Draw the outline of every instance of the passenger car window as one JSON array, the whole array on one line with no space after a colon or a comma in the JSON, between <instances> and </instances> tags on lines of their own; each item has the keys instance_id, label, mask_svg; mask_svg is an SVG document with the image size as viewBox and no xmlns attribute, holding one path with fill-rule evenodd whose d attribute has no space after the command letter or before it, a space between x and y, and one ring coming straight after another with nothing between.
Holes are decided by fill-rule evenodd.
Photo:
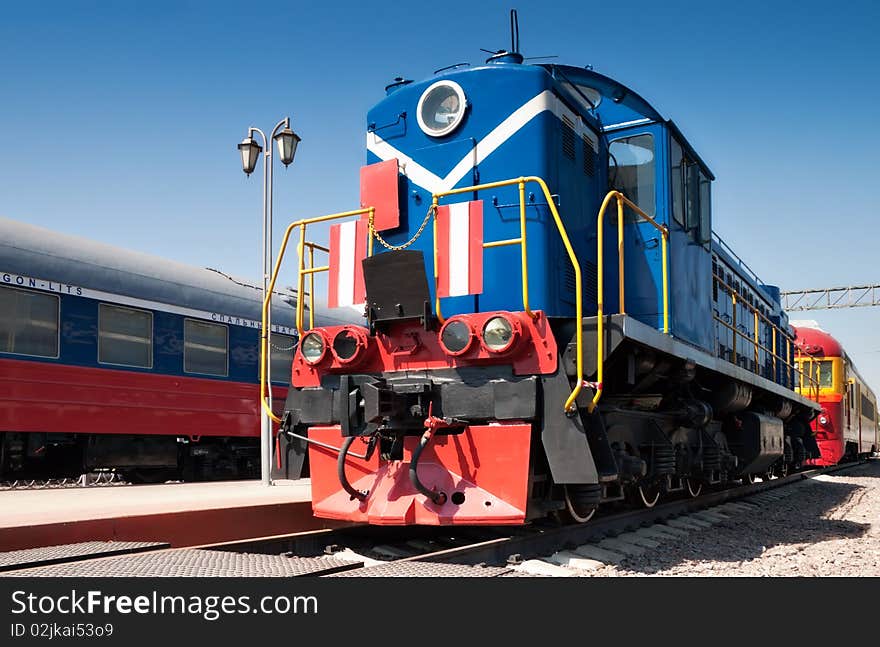
<instances>
[{"instance_id":1,"label":"passenger car window","mask_svg":"<svg viewBox=\"0 0 880 647\"><path fill-rule=\"evenodd\" d=\"M59 321L60 299L55 295L2 286L0 290L0 352L12 353L32 356L58 358L59 354Z\"/></svg>"},{"instance_id":2,"label":"passenger car window","mask_svg":"<svg viewBox=\"0 0 880 647\"><path fill-rule=\"evenodd\" d=\"M614 140L609 147L609 176L612 187L622 193L650 216L655 216L655 159L653 134L641 134Z\"/></svg>"},{"instance_id":3,"label":"passenger car window","mask_svg":"<svg viewBox=\"0 0 880 647\"><path fill-rule=\"evenodd\" d=\"M218 376L228 376L228 328L224 325L186 319L184 323L184 372Z\"/></svg>"},{"instance_id":4,"label":"passenger car window","mask_svg":"<svg viewBox=\"0 0 880 647\"><path fill-rule=\"evenodd\" d=\"M296 346L296 337L272 332L270 339L271 344L270 361L270 373L272 382L290 384L292 363Z\"/></svg>"},{"instance_id":5,"label":"passenger car window","mask_svg":"<svg viewBox=\"0 0 880 647\"><path fill-rule=\"evenodd\" d=\"M103 303L99 305L98 330L98 363L111 364L145 368L152 368L152 312Z\"/></svg>"}]
</instances>

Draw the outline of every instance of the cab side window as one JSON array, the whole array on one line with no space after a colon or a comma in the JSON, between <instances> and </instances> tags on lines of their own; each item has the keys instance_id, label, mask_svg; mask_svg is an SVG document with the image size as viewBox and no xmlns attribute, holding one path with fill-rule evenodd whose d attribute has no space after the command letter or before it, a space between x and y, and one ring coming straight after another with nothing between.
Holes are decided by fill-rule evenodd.
<instances>
[{"instance_id":1,"label":"cab side window","mask_svg":"<svg viewBox=\"0 0 880 647\"><path fill-rule=\"evenodd\" d=\"M609 177L612 188L621 192L652 218L655 214L655 168L654 139L652 134L641 134L615 140L609 144Z\"/></svg>"},{"instance_id":2,"label":"cab side window","mask_svg":"<svg viewBox=\"0 0 880 647\"><path fill-rule=\"evenodd\" d=\"M711 240L711 181L702 170L697 162L691 159L676 140L672 139L670 153L670 173L672 192L672 213L674 221L684 229L695 243L708 244Z\"/></svg>"},{"instance_id":3,"label":"cab side window","mask_svg":"<svg viewBox=\"0 0 880 647\"><path fill-rule=\"evenodd\" d=\"M684 185L684 176L685 170L684 157L681 145L675 139L671 139L670 169L672 193L672 213L674 221L683 228L685 228Z\"/></svg>"}]
</instances>

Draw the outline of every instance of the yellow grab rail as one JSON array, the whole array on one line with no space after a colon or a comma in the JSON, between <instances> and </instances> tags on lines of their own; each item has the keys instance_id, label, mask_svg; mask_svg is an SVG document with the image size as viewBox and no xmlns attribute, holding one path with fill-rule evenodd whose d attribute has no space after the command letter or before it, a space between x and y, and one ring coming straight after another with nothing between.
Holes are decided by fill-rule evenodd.
<instances>
[{"instance_id":1,"label":"yellow grab rail","mask_svg":"<svg viewBox=\"0 0 880 647\"><path fill-rule=\"evenodd\" d=\"M783 365L795 372L803 378L805 374L787 359L790 355L790 337L764 313L747 300L743 294L718 275L713 273L713 282L730 295L732 310L732 325L717 315L713 315L713 319L732 332L732 345L733 363L737 364L737 335L752 344L755 352L755 373L760 374L760 361L759 350L769 353L772 360L774 382L777 368L777 361L781 361ZM737 316L738 306L744 307L753 313L754 327L752 337L737 328ZM761 343L759 330L762 323L770 328L772 340L772 348L768 348ZM807 398L818 400L818 383L810 376ZM786 340L786 357L780 356L777 351L777 333L783 336ZM784 385L790 386L788 376ZM816 398L811 394L815 387ZM798 385L797 390L802 390Z\"/></svg>"},{"instance_id":2,"label":"yellow grab rail","mask_svg":"<svg viewBox=\"0 0 880 647\"><path fill-rule=\"evenodd\" d=\"M821 389L821 360L817 360L813 357L808 355L796 355L795 360L795 364L799 358L801 369L794 368L795 373L801 378L795 389L800 395L804 396L804 390L807 389L806 397L818 403ZM803 370L805 365L809 366L808 370ZM810 382L807 386L805 378Z\"/></svg>"},{"instance_id":3,"label":"yellow grab rail","mask_svg":"<svg viewBox=\"0 0 880 647\"><path fill-rule=\"evenodd\" d=\"M528 270L526 224L526 209L524 193L525 185L529 178L521 178L512 179L460 188L433 194L432 210L434 215L433 231L434 243L435 312L441 323L445 321L441 311L440 298L437 294L436 288L439 278L437 236L437 222L436 215L439 204L439 199L447 196L484 190L517 184L519 185L519 202L520 236L516 238L486 242L482 245L484 249L513 245L521 245L521 259L523 306L526 313L534 319L535 315L530 308L528 294Z\"/></svg>"},{"instance_id":4,"label":"yellow grab rail","mask_svg":"<svg viewBox=\"0 0 880 647\"><path fill-rule=\"evenodd\" d=\"M527 183L533 182L538 184L546 200L575 273L575 295L576 317L579 324L576 328L576 346L577 352L576 363L577 379L574 388L564 404L565 411L569 412L575 409L575 401L582 387L583 379L583 367L582 312L582 289L580 264L568 237L552 195L543 179L536 176L526 176L517 178L459 188L433 194L432 209L434 213L433 233L434 237L433 247L435 300L435 312L440 322L444 321L441 311L440 300L436 290L439 279L436 212L440 198L444 197L513 185L518 185L519 195L520 234L518 238L483 243L483 249L511 245L521 245L522 294L524 311L531 317L536 317L529 306L525 187Z\"/></svg>"},{"instance_id":5,"label":"yellow grab rail","mask_svg":"<svg viewBox=\"0 0 880 647\"><path fill-rule=\"evenodd\" d=\"M576 316L579 322L582 318L582 284L580 266L548 187L542 178L530 176L455 189L432 195L435 296L439 277L437 263L437 227L436 210L441 197L518 184L520 215L520 234L518 238L496 241L484 242L483 247L490 248L511 245L521 245L521 261L523 308L530 317L537 317L529 306L525 187L528 182L538 183L549 206L559 233L575 272ZM298 248L298 295L303 294L305 275L310 277L310 306L314 289L314 273L328 271L329 266L314 266L314 249L329 252L327 248L305 240L306 225L315 223L367 214L371 224L375 213L373 206L356 210L296 221L286 229L270 281L269 294L274 288L278 274L292 231L298 228L300 232ZM268 310L268 300L264 300L262 314L260 390L262 407L275 422L281 421L270 409L266 401L266 379L265 375L267 343L266 322ZM566 412L572 410L574 401L581 388L583 380L582 327L578 326L576 330L577 362L577 382L565 405ZM296 325L300 338L304 334L303 323L303 299L297 298ZM440 321L444 321L440 305L440 297L435 298L436 315ZM368 255L372 255L374 231L369 227ZM309 247L309 268L305 267L304 250ZM314 326L314 308L310 307L310 326Z\"/></svg>"},{"instance_id":6,"label":"yellow grab rail","mask_svg":"<svg viewBox=\"0 0 880 647\"><path fill-rule=\"evenodd\" d=\"M314 309L312 305L312 295L314 291L314 274L321 271L327 271L329 266L313 267L313 250L330 251L326 248L304 240L307 225L333 220L369 214L371 219L375 210L372 206L361 209L301 220L291 223L285 231L278 255L275 263L266 295L263 301L261 312L260 383L260 398L261 406L268 416L277 423L281 422L268 405L266 397L267 386L266 381L266 367L269 360L267 320L273 291L277 280L280 267L285 254L291 233L298 228L300 232L300 239L297 247L299 260L298 267L296 317L296 328L301 339L303 332L303 288L306 275L310 276L310 328L314 323ZM304 267L304 252L307 245L310 250L310 268Z\"/></svg>"},{"instance_id":7,"label":"yellow grab rail","mask_svg":"<svg viewBox=\"0 0 880 647\"><path fill-rule=\"evenodd\" d=\"M620 314L625 314L624 295L624 205L629 207L661 233L662 265L663 333L667 335L669 331L668 308L668 246L669 231L667 227L658 223L619 191L613 190L607 193L600 208L597 219L597 366L596 391L588 407L589 413L594 410L603 392L604 364L604 220L605 212L612 199L616 199L618 216L617 230L618 234L618 274L619 306ZM579 314L578 332L581 327Z\"/></svg>"}]
</instances>

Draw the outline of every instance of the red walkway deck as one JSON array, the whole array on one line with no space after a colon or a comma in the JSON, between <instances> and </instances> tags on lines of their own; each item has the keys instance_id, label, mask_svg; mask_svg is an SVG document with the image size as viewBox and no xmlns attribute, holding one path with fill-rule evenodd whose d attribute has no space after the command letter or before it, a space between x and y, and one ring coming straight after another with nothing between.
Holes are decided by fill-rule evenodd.
<instances>
[{"instance_id":1,"label":"red walkway deck","mask_svg":"<svg viewBox=\"0 0 880 647\"><path fill-rule=\"evenodd\" d=\"M313 517L311 510L311 488L308 478L296 481L278 481L274 487L264 487L259 482L247 481L33 490L0 491L0 551L100 540L137 541L163 541L177 547L312 530L340 525Z\"/></svg>"}]
</instances>

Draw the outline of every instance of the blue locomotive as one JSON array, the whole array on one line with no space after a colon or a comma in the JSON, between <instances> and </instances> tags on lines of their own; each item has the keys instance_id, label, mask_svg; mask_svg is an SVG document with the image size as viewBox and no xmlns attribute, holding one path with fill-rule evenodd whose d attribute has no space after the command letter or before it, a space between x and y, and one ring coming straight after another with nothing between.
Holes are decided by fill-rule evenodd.
<instances>
[{"instance_id":1,"label":"blue locomotive","mask_svg":"<svg viewBox=\"0 0 880 647\"><path fill-rule=\"evenodd\" d=\"M316 516L380 524L519 524L554 512L585 522L603 502L628 499L649 507L670 492L698 496L705 485L783 474L819 454L808 423L818 409L806 383L799 391L792 332L775 286L765 284L712 231L711 197L712 173L676 125L630 88L591 69L553 64L527 65L515 45L475 67L455 66L419 83L397 78L367 116L367 163L361 174L361 209L324 218L345 220L332 229L328 267L305 266L300 246L300 276L328 268L331 305L364 304L366 325L302 329L281 427L288 473L296 475L309 462ZM315 219L290 225L303 232Z\"/></svg>"}]
</instances>

